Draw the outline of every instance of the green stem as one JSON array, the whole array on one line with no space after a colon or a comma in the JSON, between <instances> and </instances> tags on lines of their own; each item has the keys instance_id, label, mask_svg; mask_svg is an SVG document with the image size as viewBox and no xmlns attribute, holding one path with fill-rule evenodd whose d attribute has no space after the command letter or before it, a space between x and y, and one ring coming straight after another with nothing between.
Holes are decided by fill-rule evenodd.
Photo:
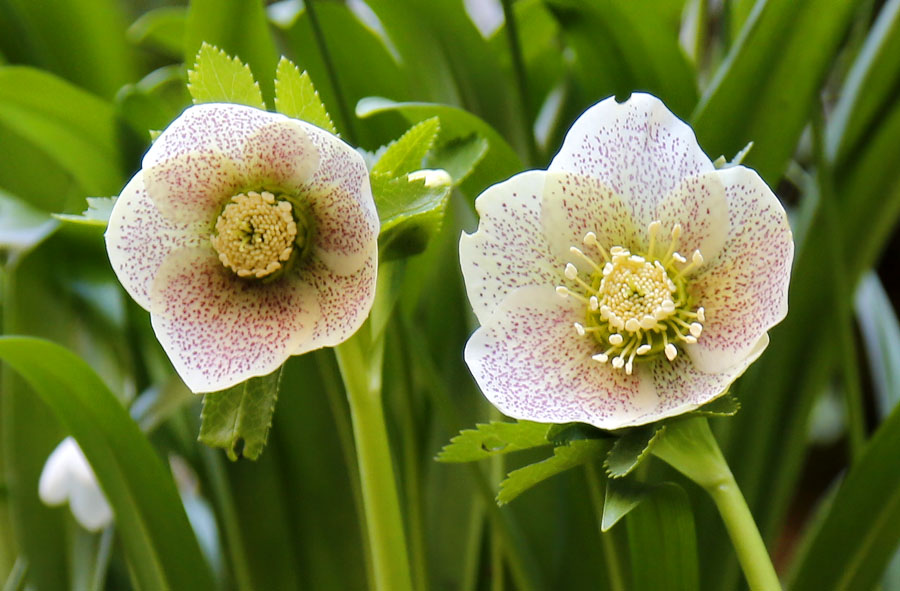
<instances>
[{"instance_id":1,"label":"green stem","mask_svg":"<svg viewBox=\"0 0 900 591\"><path fill-rule=\"evenodd\" d=\"M610 591L625 591L626 588L620 566L621 562L612 532L603 532L601 528L604 504L604 484L599 475L595 465L591 462L586 462L585 469L590 495L595 514L603 552L606 564L609 587Z\"/></svg>"},{"instance_id":2,"label":"green stem","mask_svg":"<svg viewBox=\"0 0 900 591\"><path fill-rule=\"evenodd\" d=\"M529 112L530 102L529 98L526 72L520 40L518 33L517 23L512 5L512 0L502 0L505 24L517 89L520 97L520 108L523 132L525 134L529 163L535 165L538 160L538 150L532 124L529 118Z\"/></svg>"},{"instance_id":3,"label":"green stem","mask_svg":"<svg viewBox=\"0 0 900 591\"><path fill-rule=\"evenodd\" d=\"M355 134L354 125L350 110L340 86L338 77L327 46L324 33L321 28L314 6L314 0L307 0L305 6L309 18L315 41L318 47L332 86L341 116L344 121L344 130L346 139L353 145Z\"/></svg>"},{"instance_id":4,"label":"green stem","mask_svg":"<svg viewBox=\"0 0 900 591\"><path fill-rule=\"evenodd\" d=\"M387 591L411 591L412 587L406 540L381 397L381 351L365 357L361 340L369 335L365 327L335 349L336 355L347 393L356 444L357 455L376 589Z\"/></svg>"},{"instance_id":5,"label":"green stem","mask_svg":"<svg viewBox=\"0 0 900 591\"><path fill-rule=\"evenodd\" d=\"M764 543L744 498L709 427L706 418L689 418L669 423L664 434L652 448L652 453L701 486L710 494L724 522L751 591L774 591L782 588Z\"/></svg>"}]
</instances>

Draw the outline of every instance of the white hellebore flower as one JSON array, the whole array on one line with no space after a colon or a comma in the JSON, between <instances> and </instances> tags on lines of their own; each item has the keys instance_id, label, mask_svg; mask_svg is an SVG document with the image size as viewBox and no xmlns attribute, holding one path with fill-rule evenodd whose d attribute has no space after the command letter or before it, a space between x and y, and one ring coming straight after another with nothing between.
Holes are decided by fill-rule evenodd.
<instances>
[{"instance_id":1,"label":"white hellebore flower","mask_svg":"<svg viewBox=\"0 0 900 591\"><path fill-rule=\"evenodd\" d=\"M55 449L47 459L39 480L39 497L47 505L56 506L68 503L75 518L86 530L99 531L110 524L113 517L112 510L104 494L100 488L95 475L81 449L72 437L66 437Z\"/></svg>"},{"instance_id":2,"label":"white hellebore flower","mask_svg":"<svg viewBox=\"0 0 900 591\"><path fill-rule=\"evenodd\" d=\"M106 235L108 255L119 280L135 301L150 312L153 329L182 379L193 392L215 392L275 370L289 357L344 341L360 327L371 309L375 287L379 222L364 161L356 151L335 136L308 123L277 114L235 104L204 104L190 107L161 134L144 157L142 169L128 183L114 206Z\"/></svg>"},{"instance_id":3,"label":"white hellebore flower","mask_svg":"<svg viewBox=\"0 0 900 591\"><path fill-rule=\"evenodd\" d=\"M475 202L481 221L476 233L461 238L460 259L469 297L481 326L466 344L465 359L486 397L510 417L543 422L585 422L606 430L647 423L689 411L718 397L766 349L769 329L785 317L793 244L787 217L777 198L753 170L740 166L717 170L699 146L691 129L652 95L636 94L620 105L611 97L590 108L574 123L547 171L527 171L486 190Z\"/></svg>"}]
</instances>

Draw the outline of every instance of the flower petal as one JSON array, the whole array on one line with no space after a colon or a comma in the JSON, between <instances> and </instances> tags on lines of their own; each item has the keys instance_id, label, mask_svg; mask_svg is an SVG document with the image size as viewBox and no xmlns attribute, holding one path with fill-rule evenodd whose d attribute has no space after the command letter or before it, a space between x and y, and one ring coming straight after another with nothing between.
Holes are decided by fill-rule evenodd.
<instances>
[{"instance_id":1,"label":"flower petal","mask_svg":"<svg viewBox=\"0 0 900 591\"><path fill-rule=\"evenodd\" d=\"M348 274L356 271L369 261L373 241L377 241L380 224L371 189L367 167L361 155L337 137L308 124L306 130L319 155L319 167L303 189L311 209L310 214L315 224L315 256L324 261L332 272Z\"/></svg>"},{"instance_id":2,"label":"flower petal","mask_svg":"<svg viewBox=\"0 0 900 591\"><path fill-rule=\"evenodd\" d=\"M705 308L706 319L699 342L686 348L694 363L701 371L713 373L735 365L753 350L762 335L783 319L787 312L787 299L793 248L792 235L785 212L778 200L754 170L739 166L717 171L725 187L729 209L728 240L704 272L695 277L689 288L697 304Z\"/></svg>"},{"instance_id":3,"label":"flower petal","mask_svg":"<svg viewBox=\"0 0 900 591\"><path fill-rule=\"evenodd\" d=\"M71 511L78 522L86 529L94 532L104 529L113 520L113 512L97 481L94 479L89 482L83 482L71 491L69 503Z\"/></svg>"},{"instance_id":4,"label":"flower petal","mask_svg":"<svg viewBox=\"0 0 900 591\"><path fill-rule=\"evenodd\" d=\"M368 316L374 301L378 259L377 246L373 243L368 260L364 265L349 275L333 271L320 261L316 261L300 271L300 278L314 288L321 313L315 325L311 338L301 343L300 347L293 352L297 355L323 347L334 346L346 340L358 330Z\"/></svg>"},{"instance_id":5,"label":"flower petal","mask_svg":"<svg viewBox=\"0 0 900 591\"><path fill-rule=\"evenodd\" d=\"M589 336L578 337L572 323L583 319L583 310L580 304L559 297L550 286L520 288L512 292L468 341L465 351L465 359L483 393L503 413L514 418L544 422L586 422L603 429L614 429L629 425L656 408L657 400L652 388L643 388L639 378L592 359L592 355L599 352L597 343Z\"/></svg>"},{"instance_id":6,"label":"flower petal","mask_svg":"<svg viewBox=\"0 0 900 591\"><path fill-rule=\"evenodd\" d=\"M656 218L662 222L657 244L666 245L670 244L672 228L677 224L681 225L682 233L677 242L677 251L689 260L695 250L699 250L707 264L718 255L726 241L729 227L728 218L729 207L724 184L718 170L683 179L674 190L664 197L657 209Z\"/></svg>"},{"instance_id":7,"label":"flower petal","mask_svg":"<svg viewBox=\"0 0 900 591\"><path fill-rule=\"evenodd\" d=\"M95 475L77 442L71 437L67 437L59 444L46 461L39 480L39 496L44 503L51 506L60 505L68 501L72 512L78 522L88 530L97 531L107 526L113 519L112 510L100 487Z\"/></svg>"},{"instance_id":8,"label":"flower petal","mask_svg":"<svg viewBox=\"0 0 900 591\"><path fill-rule=\"evenodd\" d=\"M691 128L672 114L659 99L647 94L635 93L621 105L611 96L590 108L575 121L567 134L561 149L549 166L549 170L564 170L596 178L615 192L632 208L632 216L640 229L646 227L653 219L658 201L676 187L682 178L713 170L713 164L700 148Z\"/></svg>"},{"instance_id":9,"label":"flower petal","mask_svg":"<svg viewBox=\"0 0 900 591\"><path fill-rule=\"evenodd\" d=\"M460 262L470 302L479 321L484 324L493 311L511 291L523 286L535 285L556 286L563 278L564 261L553 255L544 237L541 216L547 173L539 170L522 173L489 188L476 199L475 206L481 220L477 232L462 235L460 241Z\"/></svg>"},{"instance_id":10,"label":"flower petal","mask_svg":"<svg viewBox=\"0 0 900 591\"><path fill-rule=\"evenodd\" d=\"M768 336L765 334L753 344L747 355L736 364L718 373L706 373L695 366L689 356L679 355L671 362L663 358L639 366L636 372L640 377L644 388L654 391L658 402L655 410L640 417L632 424L642 424L685 413L713 400L726 392L731 384L763 353L769 342Z\"/></svg>"},{"instance_id":11,"label":"flower petal","mask_svg":"<svg viewBox=\"0 0 900 591\"><path fill-rule=\"evenodd\" d=\"M197 225L176 223L163 216L150 199L144 186L142 173L138 172L123 189L113 208L105 236L108 254L112 267L123 286L136 302L146 309L150 309L150 291L153 279L168 254L175 249L199 245L203 239L203 228Z\"/></svg>"},{"instance_id":12,"label":"flower petal","mask_svg":"<svg viewBox=\"0 0 900 591\"><path fill-rule=\"evenodd\" d=\"M160 268L151 292L151 322L157 337L184 382L195 393L219 391L250 378L269 374L278 368L312 333L319 311L315 291L290 275L269 283L241 280L223 267L211 249L188 248L172 252Z\"/></svg>"},{"instance_id":13,"label":"flower petal","mask_svg":"<svg viewBox=\"0 0 900 591\"><path fill-rule=\"evenodd\" d=\"M271 122L257 130L246 139L243 157L246 182L249 188L257 189L261 187L282 190L290 194L299 194L302 186L308 181L319 165L319 157L318 152L310 140L306 129L313 126L291 118Z\"/></svg>"},{"instance_id":14,"label":"flower petal","mask_svg":"<svg viewBox=\"0 0 900 591\"><path fill-rule=\"evenodd\" d=\"M541 216L544 233L551 247L551 251L559 258L580 265L584 261L573 258L569 250L574 245L598 260L601 260L596 251L582 242L587 232L594 232L600 245L607 249L613 246L620 246L634 250L642 235L634 225L628 206L618 195L596 178L563 172L548 172L543 194Z\"/></svg>"}]
</instances>

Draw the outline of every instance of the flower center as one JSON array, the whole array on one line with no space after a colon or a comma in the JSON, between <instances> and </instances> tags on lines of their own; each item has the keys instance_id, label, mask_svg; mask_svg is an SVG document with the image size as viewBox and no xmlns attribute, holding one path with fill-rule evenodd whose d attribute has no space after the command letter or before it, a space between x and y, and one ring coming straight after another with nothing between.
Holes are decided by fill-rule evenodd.
<instances>
[{"instance_id":1,"label":"flower center","mask_svg":"<svg viewBox=\"0 0 900 591\"><path fill-rule=\"evenodd\" d=\"M703 263L703 255L695 249L690 262L675 249L682 230L678 223L672 228L669 244L664 253L656 240L661 224L658 220L648 225L650 244L644 254L633 254L623 246L614 246L607 251L598 241L594 232L588 232L582 240L588 253L573 245L569 251L583 261L589 269L584 278L576 265L569 263L565 269L565 277L579 285L579 289L574 291L564 286L557 287L557 293L564 297L574 297L586 305L584 323L575 323L574 327L579 336L588 336L597 342L599 351L592 359L602 363L612 360L613 367L625 370L630 376L635 362L658 358L662 353L671 363L679 353L676 343L696 343L702 332L705 316L704 307L693 308L692 299L687 292L687 273Z\"/></svg>"},{"instance_id":2,"label":"flower center","mask_svg":"<svg viewBox=\"0 0 900 591\"><path fill-rule=\"evenodd\" d=\"M268 192L242 193L232 197L219 216L215 225L215 233L210 240L223 265L236 273L239 277L254 278L263 278L271 275L283 267L293 253L295 245L302 248L305 234L298 235L298 226L291 203Z\"/></svg>"}]
</instances>

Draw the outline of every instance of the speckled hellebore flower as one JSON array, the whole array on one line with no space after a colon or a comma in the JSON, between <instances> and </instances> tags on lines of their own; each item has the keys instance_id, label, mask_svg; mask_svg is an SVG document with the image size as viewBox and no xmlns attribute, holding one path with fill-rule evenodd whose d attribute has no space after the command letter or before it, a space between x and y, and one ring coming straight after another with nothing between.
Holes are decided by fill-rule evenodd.
<instances>
[{"instance_id":1,"label":"speckled hellebore flower","mask_svg":"<svg viewBox=\"0 0 900 591\"><path fill-rule=\"evenodd\" d=\"M150 312L153 329L181 378L193 392L217 391L276 370L288 357L344 341L360 327L372 306L376 279L378 219L363 157L337 137L305 122L250 107L231 104L204 104L190 107L161 134L144 157L141 170L127 183L114 207L106 234L107 251L119 280L135 301Z\"/></svg>"},{"instance_id":2,"label":"speckled hellebore flower","mask_svg":"<svg viewBox=\"0 0 900 591\"><path fill-rule=\"evenodd\" d=\"M55 449L47 459L39 480L39 497L46 505L55 506L68 503L75 518L86 530L98 531L110 524L113 518L112 510L99 484L93 471L81 449L72 437L66 437Z\"/></svg>"},{"instance_id":3,"label":"speckled hellebore flower","mask_svg":"<svg viewBox=\"0 0 900 591\"><path fill-rule=\"evenodd\" d=\"M635 94L621 105L611 97L588 109L573 125L548 170L524 172L486 190L475 202L481 221L477 232L461 237L460 258L469 298L481 325L466 344L465 360L486 397L508 416L542 422L585 422L607 430L642 424L683 413L717 398L763 351L768 343L767 331L785 317L793 244L786 214L774 194L753 170L740 166L716 169L700 148L691 129L652 95Z\"/></svg>"}]
</instances>

